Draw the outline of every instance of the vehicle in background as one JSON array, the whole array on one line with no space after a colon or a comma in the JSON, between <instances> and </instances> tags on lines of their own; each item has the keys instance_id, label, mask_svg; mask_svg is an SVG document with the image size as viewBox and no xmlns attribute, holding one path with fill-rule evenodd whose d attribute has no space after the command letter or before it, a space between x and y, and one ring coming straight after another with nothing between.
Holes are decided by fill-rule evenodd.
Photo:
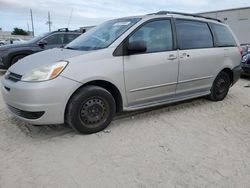
<instances>
[{"instance_id":1,"label":"vehicle in background","mask_svg":"<svg viewBox=\"0 0 250 188\"><path fill-rule=\"evenodd\" d=\"M21 43L5 45L0 47L0 68L4 69L8 69L10 66L14 64L19 60L26 56L45 50L58 47L62 47L64 46L82 34L81 32L75 31L70 31L67 29L60 29L57 31L52 32L48 33L45 33L32 39L29 41Z\"/></svg>"},{"instance_id":2,"label":"vehicle in background","mask_svg":"<svg viewBox=\"0 0 250 188\"><path fill-rule=\"evenodd\" d=\"M105 129L112 120L116 113L123 111L132 111L194 98L205 96L213 101L222 101L227 95L229 90L239 79L241 72L240 62L242 54L242 50L237 39L229 27L218 20L191 14L168 12L164 11L147 15L122 18L108 21L92 29L85 34L79 37L61 49L51 49L26 57L9 69L2 80L2 96L10 111L16 116L32 124L40 125L47 124L60 124L65 123L82 133L94 133Z\"/></svg>"},{"instance_id":3,"label":"vehicle in background","mask_svg":"<svg viewBox=\"0 0 250 188\"><path fill-rule=\"evenodd\" d=\"M0 40L0 46L6 45L5 44L5 40Z\"/></svg>"},{"instance_id":4,"label":"vehicle in background","mask_svg":"<svg viewBox=\"0 0 250 188\"><path fill-rule=\"evenodd\" d=\"M20 38L8 38L10 39L0 40L0 46L1 46L9 44L15 44L27 42L27 40L24 40Z\"/></svg>"},{"instance_id":5,"label":"vehicle in background","mask_svg":"<svg viewBox=\"0 0 250 188\"><path fill-rule=\"evenodd\" d=\"M10 38L6 40L5 39L5 44L15 44L24 43L28 41L18 38Z\"/></svg>"},{"instance_id":6,"label":"vehicle in background","mask_svg":"<svg viewBox=\"0 0 250 188\"><path fill-rule=\"evenodd\" d=\"M241 63L242 71L243 69L242 75L249 75L250 77L250 45L248 44L244 44L246 45L242 45L243 53L242 60L241 58Z\"/></svg>"}]
</instances>

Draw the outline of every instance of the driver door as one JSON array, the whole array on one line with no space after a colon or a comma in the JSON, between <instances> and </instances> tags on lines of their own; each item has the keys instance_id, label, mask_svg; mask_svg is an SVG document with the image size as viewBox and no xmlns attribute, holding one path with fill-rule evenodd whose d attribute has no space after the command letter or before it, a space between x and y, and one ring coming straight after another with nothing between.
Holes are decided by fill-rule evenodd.
<instances>
[{"instance_id":1,"label":"driver door","mask_svg":"<svg viewBox=\"0 0 250 188\"><path fill-rule=\"evenodd\" d=\"M44 44L44 48L45 50L54 48L63 46L64 42L64 34L62 33L58 33L60 34L53 34L44 39L42 39L48 43L45 46Z\"/></svg>"},{"instance_id":2,"label":"driver door","mask_svg":"<svg viewBox=\"0 0 250 188\"><path fill-rule=\"evenodd\" d=\"M174 42L172 32L172 25L170 19L163 19L159 20L151 21L145 24L132 34L129 38L129 43L139 41L145 41L147 48L146 52L142 53L132 54L124 56L124 69L125 81L128 104L131 107L139 108L145 105L152 105L156 103L170 100L174 97L176 89L178 73L178 55L176 50L174 50Z\"/></svg>"}]
</instances>

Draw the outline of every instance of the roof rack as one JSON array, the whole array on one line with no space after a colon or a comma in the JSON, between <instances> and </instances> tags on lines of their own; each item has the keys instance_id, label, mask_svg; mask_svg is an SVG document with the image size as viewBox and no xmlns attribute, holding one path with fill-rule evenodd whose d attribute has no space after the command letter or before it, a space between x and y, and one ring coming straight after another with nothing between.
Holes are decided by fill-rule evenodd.
<instances>
[{"instance_id":1,"label":"roof rack","mask_svg":"<svg viewBox=\"0 0 250 188\"><path fill-rule=\"evenodd\" d=\"M190 16L195 17L208 19L216 21L221 22L221 20L214 18L203 16L202 16L198 14L184 13L180 12L166 11L159 11L159 12L151 14L149 15L163 15L172 14L176 14L186 16Z\"/></svg>"},{"instance_id":2,"label":"roof rack","mask_svg":"<svg viewBox=\"0 0 250 188\"><path fill-rule=\"evenodd\" d=\"M70 30L67 28L61 28L57 30L63 32L68 32Z\"/></svg>"}]
</instances>

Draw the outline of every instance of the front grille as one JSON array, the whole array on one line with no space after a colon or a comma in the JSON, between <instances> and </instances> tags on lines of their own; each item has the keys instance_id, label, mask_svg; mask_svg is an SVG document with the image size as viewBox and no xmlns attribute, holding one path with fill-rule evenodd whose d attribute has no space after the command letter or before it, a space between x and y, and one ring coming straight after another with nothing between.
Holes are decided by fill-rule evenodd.
<instances>
[{"instance_id":1,"label":"front grille","mask_svg":"<svg viewBox=\"0 0 250 188\"><path fill-rule=\"evenodd\" d=\"M22 76L22 75L17 74L10 72L6 77L6 79L8 79L14 82L17 82L21 80Z\"/></svg>"},{"instance_id":2,"label":"front grille","mask_svg":"<svg viewBox=\"0 0 250 188\"><path fill-rule=\"evenodd\" d=\"M24 111L16 108L12 106L8 105L8 107L10 111L18 116L28 119L29 119L33 120L38 119L43 116L45 112L43 111L38 112L34 112Z\"/></svg>"}]
</instances>

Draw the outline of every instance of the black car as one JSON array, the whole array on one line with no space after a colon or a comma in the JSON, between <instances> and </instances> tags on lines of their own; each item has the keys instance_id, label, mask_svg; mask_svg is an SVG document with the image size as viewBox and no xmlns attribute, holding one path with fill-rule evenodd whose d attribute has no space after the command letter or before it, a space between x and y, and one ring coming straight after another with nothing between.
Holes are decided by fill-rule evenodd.
<instances>
[{"instance_id":1,"label":"black car","mask_svg":"<svg viewBox=\"0 0 250 188\"><path fill-rule=\"evenodd\" d=\"M241 61L241 66L243 70L243 73L241 74L250 75L250 46L248 45L247 45L243 47L243 55Z\"/></svg>"},{"instance_id":2,"label":"black car","mask_svg":"<svg viewBox=\"0 0 250 188\"><path fill-rule=\"evenodd\" d=\"M0 68L2 69L6 69L8 68L22 58L31 54L45 50L57 47L61 47L67 44L82 34L81 32L77 31L70 31L67 29L60 29L57 31L43 34L34 38L27 42L18 44L15 44L0 46Z\"/></svg>"}]
</instances>

